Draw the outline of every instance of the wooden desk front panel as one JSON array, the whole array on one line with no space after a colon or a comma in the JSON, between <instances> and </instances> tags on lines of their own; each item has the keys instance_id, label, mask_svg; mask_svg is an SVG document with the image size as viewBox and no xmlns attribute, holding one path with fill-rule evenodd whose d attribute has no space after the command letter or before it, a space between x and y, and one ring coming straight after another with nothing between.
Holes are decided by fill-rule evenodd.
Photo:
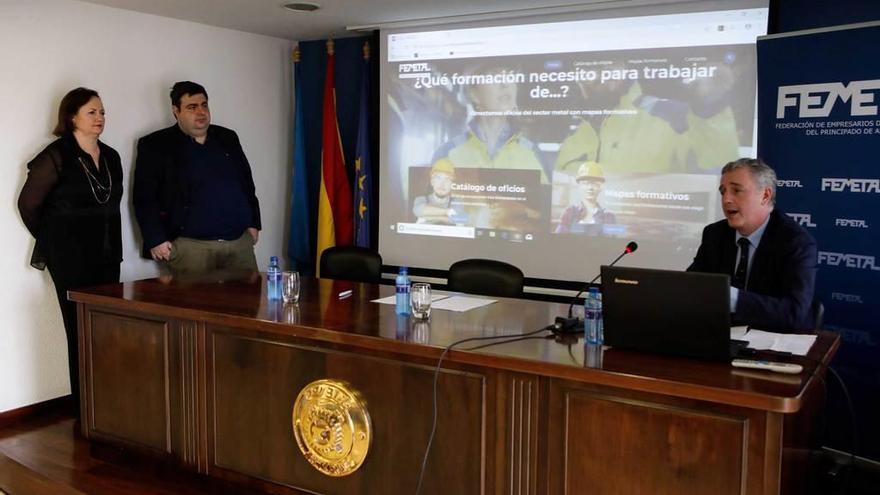
<instances>
[{"instance_id":1,"label":"wooden desk front panel","mask_svg":"<svg viewBox=\"0 0 880 495\"><path fill-rule=\"evenodd\" d=\"M265 340L233 330L208 325L207 330L208 389L209 473L239 481L242 475L316 493L340 494L414 493L423 456L431 429L434 368L277 340ZM484 491L486 436L486 376L443 369L438 378L438 423L422 491L426 494L478 494ZM293 435L291 411L298 392L311 382L327 378L345 381L362 394L371 418L373 439L365 463L353 474L339 478L328 477L315 470L300 453Z\"/></svg>"},{"instance_id":2,"label":"wooden desk front panel","mask_svg":"<svg viewBox=\"0 0 880 495\"><path fill-rule=\"evenodd\" d=\"M123 441L136 447L163 453L171 453L169 401L173 381L170 376L169 327L167 322L150 318L136 318L92 310L88 315L84 345L81 349L81 374L87 403L84 422L91 436Z\"/></svg>"},{"instance_id":3,"label":"wooden desk front panel","mask_svg":"<svg viewBox=\"0 0 880 495\"><path fill-rule=\"evenodd\" d=\"M610 495L627 494L675 495L684 493L726 495L777 493L779 486L779 457L766 450L768 435L781 435L781 429L768 429L767 414L759 411L592 386L579 383L553 380L550 387L549 442L549 493Z\"/></svg>"}]
</instances>

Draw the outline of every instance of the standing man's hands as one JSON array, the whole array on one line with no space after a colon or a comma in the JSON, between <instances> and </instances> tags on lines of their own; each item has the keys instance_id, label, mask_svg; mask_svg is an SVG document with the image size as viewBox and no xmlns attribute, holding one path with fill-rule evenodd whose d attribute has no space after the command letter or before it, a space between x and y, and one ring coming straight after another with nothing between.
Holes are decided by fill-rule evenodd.
<instances>
[{"instance_id":1,"label":"standing man's hands","mask_svg":"<svg viewBox=\"0 0 880 495\"><path fill-rule=\"evenodd\" d=\"M251 235L253 239L253 243L255 244L258 242L259 236L260 231L258 229L254 228L248 228L247 230L250 235Z\"/></svg>"},{"instance_id":2,"label":"standing man's hands","mask_svg":"<svg viewBox=\"0 0 880 495\"><path fill-rule=\"evenodd\" d=\"M162 260L167 261L169 260L172 248L171 242L166 241L150 249L151 256L154 260L158 261Z\"/></svg>"}]
</instances>

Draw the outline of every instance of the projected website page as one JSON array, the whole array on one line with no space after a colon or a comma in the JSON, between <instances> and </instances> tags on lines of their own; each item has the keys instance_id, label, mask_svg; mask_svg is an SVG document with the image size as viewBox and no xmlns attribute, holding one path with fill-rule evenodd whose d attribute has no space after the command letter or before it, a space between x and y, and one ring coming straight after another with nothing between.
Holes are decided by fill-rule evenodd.
<instances>
[{"instance_id":1,"label":"projected website page","mask_svg":"<svg viewBox=\"0 0 880 495\"><path fill-rule=\"evenodd\" d=\"M459 258L481 257L505 260L523 268L527 276L568 280L582 279L609 261L631 239L640 243L641 266L683 269L693 260L703 226L722 217L717 192L720 167L741 156L755 156L755 39L766 32L767 8L748 9L435 31L385 33L383 136L380 220L380 248L387 263L444 269Z\"/></svg>"}]
</instances>

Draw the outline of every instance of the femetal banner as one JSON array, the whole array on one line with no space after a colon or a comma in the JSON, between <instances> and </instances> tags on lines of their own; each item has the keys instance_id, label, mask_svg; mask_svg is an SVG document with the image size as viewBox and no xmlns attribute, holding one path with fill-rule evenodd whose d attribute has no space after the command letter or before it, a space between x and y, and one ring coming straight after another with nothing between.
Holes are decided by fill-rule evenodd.
<instances>
[{"instance_id":1,"label":"femetal banner","mask_svg":"<svg viewBox=\"0 0 880 495\"><path fill-rule=\"evenodd\" d=\"M876 51L880 43L880 22L817 32L805 31L761 38L758 42L758 155L778 172L777 205L812 233L818 244L817 296L825 305L824 329L841 333L843 344L832 366L840 372L853 397L860 434L858 454L880 460L880 402L877 398L880 391L880 290L880 166L880 69ZM831 445L849 451L852 447L849 416L838 392L831 385L829 427Z\"/></svg>"}]
</instances>

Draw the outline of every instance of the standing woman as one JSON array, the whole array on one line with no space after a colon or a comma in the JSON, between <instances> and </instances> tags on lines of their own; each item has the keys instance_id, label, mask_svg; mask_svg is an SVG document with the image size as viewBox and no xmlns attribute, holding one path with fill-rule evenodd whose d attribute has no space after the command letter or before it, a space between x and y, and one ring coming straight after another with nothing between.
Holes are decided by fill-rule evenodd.
<instances>
[{"instance_id":1,"label":"standing woman","mask_svg":"<svg viewBox=\"0 0 880 495\"><path fill-rule=\"evenodd\" d=\"M119 153L98 140L105 123L104 108L97 91L77 87L65 95L60 104L57 124L53 132L59 138L50 144L28 164L28 175L18 200L18 207L23 221L36 240L30 265L41 270L47 267L54 282L62 313L67 339L71 388L77 415L80 411L79 369L76 307L67 298L67 290L83 287L118 282L122 257L120 203L122 192L122 171Z\"/></svg>"}]
</instances>

